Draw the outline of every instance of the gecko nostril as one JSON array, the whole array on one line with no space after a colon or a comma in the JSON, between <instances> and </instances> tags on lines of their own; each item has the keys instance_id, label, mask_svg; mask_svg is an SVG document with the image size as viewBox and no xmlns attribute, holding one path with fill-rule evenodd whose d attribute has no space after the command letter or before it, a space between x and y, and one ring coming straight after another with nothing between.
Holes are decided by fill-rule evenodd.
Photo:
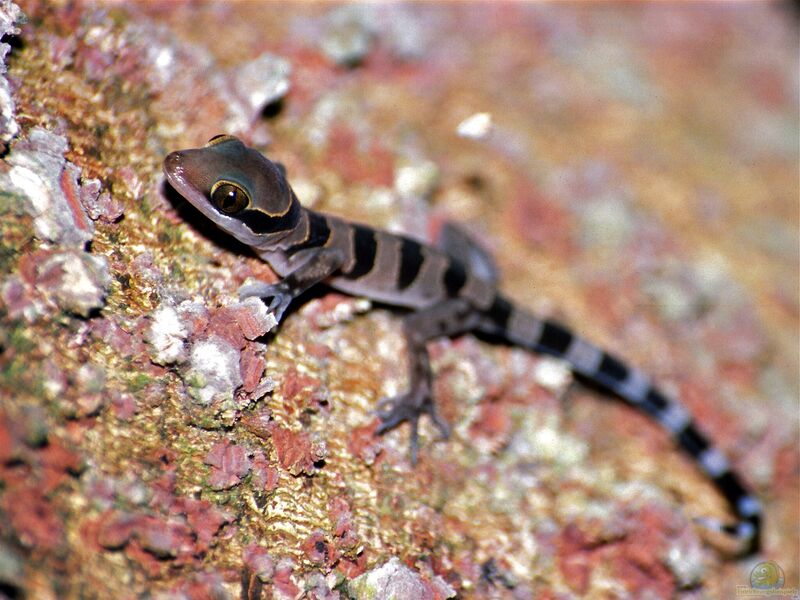
<instances>
[{"instance_id":1,"label":"gecko nostril","mask_svg":"<svg viewBox=\"0 0 800 600\"><path fill-rule=\"evenodd\" d=\"M168 171L173 171L179 168L181 164L183 155L180 151L176 151L169 154L164 160L164 169Z\"/></svg>"}]
</instances>

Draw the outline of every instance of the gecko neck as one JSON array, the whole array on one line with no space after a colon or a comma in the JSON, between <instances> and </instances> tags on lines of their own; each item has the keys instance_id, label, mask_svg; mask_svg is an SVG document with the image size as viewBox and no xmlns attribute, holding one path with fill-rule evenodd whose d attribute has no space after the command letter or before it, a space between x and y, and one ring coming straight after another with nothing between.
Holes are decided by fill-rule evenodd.
<instances>
[{"instance_id":1,"label":"gecko neck","mask_svg":"<svg viewBox=\"0 0 800 600\"><path fill-rule=\"evenodd\" d=\"M288 272L289 268L286 250L304 240L308 235L310 224L309 211L299 205L299 218L296 226L290 231L277 234L264 234L257 245L252 246L260 258L268 262L275 272L282 276Z\"/></svg>"}]
</instances>

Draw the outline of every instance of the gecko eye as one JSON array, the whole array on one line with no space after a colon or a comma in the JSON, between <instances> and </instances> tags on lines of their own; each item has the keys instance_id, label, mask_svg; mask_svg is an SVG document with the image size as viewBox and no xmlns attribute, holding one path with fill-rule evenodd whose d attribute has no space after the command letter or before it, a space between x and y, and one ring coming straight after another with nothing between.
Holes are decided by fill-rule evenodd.
<instances>
[{"instance_id":1,"label":"gecko eye","mask_svg":"<svg viewBox=\"0 0 800 600\"><path fill-rule=\"evenodd\" d=\"M224 180L216 182L211 191L211 200L215 207L226 214L233 214L238 212L247 207L250 203L250 199L247 193L242 187Z\"/></svg>"},{"instance_id":2,"label":"gecko eye","mask_svg":"<svg viewBox=\"0 0 800 600\"><path fill-rule=\"evenodd\" d=\"M209 139L205 146L206 147L214 146L221 143L229 141L239 141L236 137L226 134L218 134Z\"/></svg>"}]
</instances>

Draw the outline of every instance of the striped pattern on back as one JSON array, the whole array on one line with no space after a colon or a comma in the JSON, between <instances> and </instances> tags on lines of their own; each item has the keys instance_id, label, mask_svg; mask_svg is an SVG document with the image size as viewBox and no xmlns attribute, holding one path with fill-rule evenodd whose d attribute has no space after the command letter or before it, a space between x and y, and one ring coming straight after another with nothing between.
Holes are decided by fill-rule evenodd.
<instances>
[{"instance_id":1,"label":"striped pattern on back","mask_svg":"<svg viewBox=\"0 0 800 600\"><path fill-rule=\"evenodd\" d=\"M410 238L374 229L365 225L349 223L335 217L303 209L303 214L296 234L288 238L282 250L283 260L276 261L289 263L322 248L338 249L343 255L343 267L330 280L331 285L346 292L363 295L386 303L416 308L424 308L451 298L462 298L479 309L487 309L494 297L494 286L473 275L463 264L439 250ZM262 255L271 262L275 262L274 250Z\"/></svg>"}]
</instances>

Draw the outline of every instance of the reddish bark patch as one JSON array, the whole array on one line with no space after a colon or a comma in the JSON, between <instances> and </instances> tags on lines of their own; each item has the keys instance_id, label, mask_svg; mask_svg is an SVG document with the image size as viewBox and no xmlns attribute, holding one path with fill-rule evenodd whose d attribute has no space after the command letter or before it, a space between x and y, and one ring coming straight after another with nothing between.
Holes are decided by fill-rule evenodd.
<instances>
[{"instance_id":1,"label":"reddish bark patch","mask_svg":"<svg viewBox=\"0 0 800 600\"><path fill-rule=\"evenodd\" d=\"M349 502L345 498L337 497L331 500L329 507L329 512L331 519L334 523L334 542L338 551L342 554L351 559L355 558L358 549L360 545L360 539L357 532L353 516Z\"/></svg>"},{"instance_id":2,"label":"reddish bark patch","mask_svg":"<svg viewBox=\"0 0 800 600\"><path fill-rule=\"evenodd\" d=\"M270 580L273 576L275 572L275 566L274 561L267 549L254 543L245 547L243 554L243 562L245 566L263 582Z\"/></svg>"},{"instance_id":3,"label":"reddish bark patch","mask_svg":"<svg viewBox=\"0 0 800 600\"><path fill-rule=\"evenodd\" d=\"M115 393L111 399L111 407L116 417L123 421L129 421L136 413L138 408L135 397L131 394L124 392L120 393Z\"/></svg>"},{"instance_id":4,"label":"reddish bark patch","mask_svg":"<svg viewBox=\"0 0 800 600\"><path fill-rule=\"evenodd\" d=\"M188 524L196 536L199 543L198 548L202 551L207 551L217 533L225 523L230 522L233 518L231 514L218 508L207 500L198 500L190 498L178 498L171 508L173 514L184 514Z\"/></svg>"},{"instance_id":5,"label":"reddish bark patch","mask_svg":"<svg viewBox=\"0 0 800 600\"><path fill-rule=\"evenodd\" d=\"M669 526L662 511L646 507L631 517L637 524L635 536L631 536L616 548L610 561L613 571L618 579L630 593L637 597L648 595L661 598L674 597L676 588L674 576L663 562L665 540L664 532Z\"/></svg>"},{"instance_id":6,"label":"reddish bark patch","mask_svg":"<svg viewBox=\"0 0 800 600\"><path fill-rule=\"evenodd\" d=\"M2 500L2 508L21 543L26 546L46 550L53 550L63 543L64 532L61 519L50 502L44 495L39 487L32 485L15 487L6 491Z\"/></svg>"},{"instance_id":7,"label":"reddish bark patch","mask_svg":"<svg viewBox=\"0 0 800 600\"><path fill-rule=\"evenodd\" d=\"M75 453L67 449L56 439L41 448L37 453L41 463L41 473L40 488L42 493L46 495L53 491L66 480L69 475L77 473L82 465L80 457Z\"/></svg>"},{"instance_id":8,"label":"reddish bark patch","mask_svg":"<svg viewBox=\"0 0 800 600\"><path fill-rule=\"evenodd\" d=\"M301 547L307 559L318 566L323 566L329 569L337 561L338 555L335 548L326 538L324 532L317 530L305 539L301 545Z\"/></svg>"},{"instance_id":9,"label":"reddish bark patch","mask_svg":"<svg viewBox=\"0 0 800 600\"><path fill-rule=\"evenodd\" d=\"M206 456L204 462L212 467L209 479L209 485L214 489L219 490L228 489L239 484L242 478L249 472L251 464L247 451L241 446L233 444L225 440L215 444Z\"/></svg>"},{"instance_id":10,"label":"reddish bark patch","mask_svg":"<svg viewBox=\"0 0 800 600\"><path fill-rule=\"evenodd\" d=\"M666 540L673 532L672 513L656 507L646 506L627 515L626 522L631 525L625 537L610 542L594 533L574 524L568 525L557 541L557 564L567 585L577 594L584 595L590 591L591 575L599 564L612 565L616 579L624 590L636 597L651 595L655 597L672 597L675 592L675 579L663 562Z\"/></svg>"},{"instance_id":11,"label":"reddish bark patch","mask_svg":"<svg viewBox=\"0 0 800 600\"><path fill-rule=\"evenodd\" d=\"M227 341L234 348L243 349L247 341L238 325L238 319L240 315L229 307L224 307L211 312L210 319L207 328L203 333L204 337L213 335L221 338Z\"/></svg>"},{"instance_id":12,"label":"reddish bark patch","mask_svg":"<svg viewBox=\"0 0 800 600\"><path fill-rule=\"evenodd\" d=\"M82 463L81 456L69 449L58 439L52 438L46 441L26 439L26 435L34 431L33 423L24 418L15 419L0 411L0 493L0 514L4 514L5 520L0 526L0 530L5 529L4 524L12 529L22 544L28 547L45 550L54 550L64 542L64 529L58 508L61 496L53 493L81 469ZM30 447L30 443L35 443L37 447Z\"/></svg>"},{"instance_id":13,"label":"reddish bark patch","mask_svg":"<svg viewBox=\"0 0 800 600\"><path fill-rule=\"evenodd\" d=\"M11 424L9 419L4 412L0 412L0 465L10 460L14 453L14 440L11 429Z\"/></svg>"},{"instance_id":14,"label":"reddish bark patch","mask_svg":"<svg viewBox=\"0 0 800 600\"><path fill-rule=\"evenodd\" d=\"M298 597L301 591L292 580L292 576L294 569L294 565L289 561L283 561L277 565L273 578L273 585L277 591L291 598Z\"/></svg>"},{"instance_id":15,"label":"reddish bark patch","mask_svg":"<svg viewBox=\"0 0 800 600\"><path fill-rule=\"evenodd\" d=\"M257 387L266 368L266 361L263 356L263 351L254 347L249 343L241 353L240 362L240 371L243 382L241 389L246 393L252 393Z\"/></svg>"},{"instance_id":16,"label":"reddish bark patch","mask_svg":"<svg viewBox=\"0 0 800 600\"><path fill-rule=\"evenodd\" d=\"M110 318L97 318L90 321L89 326L92 334L96 339L100 339L116 352L125 357L130 357L140 352L145 350L144 344L141 339L135 339L133 335L121 327Z\"/></svg>"},{"instance_id":17,"label":"reddish bark patch","mask_svg":"<svg viewBox=\"0 0 800 600\"><path fill-rule=\"evenodd\" d=\"M380 439L375 433L379 423L376 419L373 423L363 426L353 428L350 432L348 442L349 451L355 456L362 460L365 464L370 465L374 463L377 456L382 450L382 445Z\"/></svg>"},{"instance_id":18,"label":"reddish bark patch","mask_svg":"<svg viewBox=\"0 0 800 600\"><path fill-rule=\"evenodd\" d=\"M181 553L192 553L194 548L194 540L190 527L181 520L152 516L146 516L141 518L135 530L137 539L145 550L160 558L175 558Z\"/></svg>"},{"instance_id":19,"label":"reddish bark patch","mask_svg":"<svg viewBox=\"0 0 800 600\"><path fill-rule=\"evenodd\" d=\"M472 424L470 428L471 435L485 439L495 448L498 448L506 442L510 433L511 421L505 405L491 402L493 403L483 403L480 408L480 415Z\"/></svg>"},{"instance_id":20,"label":"reddish bark patch","mask_svg":"<svg viewBox=\"0 0 800 600\"><path fill-rule=\"evenodd\" d=\"M292 401L302 393L301 401L308 399L313 393L321 385L318 379L298 372L294 367L290 367L285 374L281 390L285 400ZM295 406L300 403L296 401Z\"/></svg>"},{"instance_id":21,"label":"reddish bark patch","mask_svg":"<svg viewBox=\"0 0 800 600\"><path fill-rule=\"evenodd\" d=\"M316 48L290 43L291 50L287 49L286 56L291 55L293 72L291 89L288 95L289 104L297 114L306 114L311 111L314 105L325 92L332 88L340 75L334 65Z\"/></svg>"},{"instance_id":22,"label":"reddish bark patch","mask_svg":"<svg viewBox=\"0 0 800 600\"><path fill-rule=\"evenodd\" d=\"M272 414L270 408L261 408L245 415L241 421L244 428L250 433L264 440L271 438L272 434Z\"/></svg>"},{"instance_id":23,"label":"reddish bark patch","mask_svg":"<svg viewBox=\"0 0 800 600\"><path fill-rule=\"evenodd\" d=\"M252 475L251 482L254 488L261 491L270 492L274 490L278 487L280 474L277 468L270 464L264 453L260 451L256 451L253 456L252 461Z\"/></svg>"},{"instance_id":24,"label":"reddish bark patch","mask_svg":"<svg viewBox=\"0 0 800 600\"><path fill-rule=\"evenodd\" d=\"M597 560L592 555L591 547L587 537L576 525L568 525L561 536L558 546L557 564L565 582L573 592L583 595L587 592L591 574Z\"/></svg>"},{"instance_id":25,"label":"reddish bark patch","mask_svg":"<svg viewBox=\"0 0 800 600\"><path fill-rule=\"evenodd\" d=\"M325 165L330 169L338 173L347 182L362 182L377 186L389 186L393 183L394 171L394 161L392 153L384 147L373 140L367 145L360 146L360 141L354 131L343 124L339 123L333 125L329 132Z\"/></svg>"},{"instance_id":26,"label":"reddish bark patch","mask_svg":"<svg viewBox=\"0 0 800 600\"><path fill-rule=\"evenodd\" d=\"M354 559L343 557L338 563L337 568L346 578L351 579L363 574L367 569L367 560L366 556L363 552Z\"/></svg>"},{"instance_id":27,"label":"reddish bark patch","mask_svg":"<svg viewBox=\"0 0 800 600\"><path fill-rule=\"evenodd\" d=\"M152 578L160 576L167 572L170 566L170 562L161 560L151 553L145 550L138 540L134 539L125 547L125 554L131 562L143 570L148 577Z\"/></svg>"},{"instance_id":28,"label":"reddish bark patch","mask_svg":"<svg viewBox=\"0 0 800 600\"><path fill-rule=\"evenodd\" d=\"M271 429L272 437L280 466L294 475L305 474L310 475L317 471L313 463L323 458L313 447L308 434L304 432L295 432L277 425L273 424Z\"/></svg>"},{"instance_id":29,"label":"reddish bark patch","mask_svg":"<svg viewBox=\"0 0 800 600\"><path fill-rule=\"evenodd\" d=\"M60 181L60 185L66 199L75 224L78 229L89 232L93 229L79 200L80 191L77 180L78 169L73 166L73 169L67 168L62 171Z\"/></svg>"},{"instance_id":30,"label":"reddish bark patch","mask_svg":"<svg viewBox=\"0 0 800 600\"><path fill-rule=\"evenodd\" d=\"M526 182L518 185L519 189L508 213L513 231L521 238L533 246L543 248L560 256L569 256L574 252L573 237L573 222L569 214L555 202L545 196Z\"/></svg>"},{"instance_id":31,"label":"reddish bark patch","mask_svg":"<svg viewBox=\"0 0 800 600\"><path fill-rule=\"evenodd\" d=\"M114 550L123 548L131 539L138 522L138 517L131 514L120 513L114 510L105 512L97 521L97 543L105 548Z\"/></svg>"},{"instance_id":32,"label":"reddish bark patch","mask_svg":"<svg viewBox=\"0 0 800 600\"><path fill-rule=\"evenodd\" d=\"M212 600L229 597L229 593L224 584L225 582L222 574L215 572L200 572L194 574L186 581L182 581L171 587L172 596L169 597L175 597L187 600Z\"/></svg>"}]
</instances>

